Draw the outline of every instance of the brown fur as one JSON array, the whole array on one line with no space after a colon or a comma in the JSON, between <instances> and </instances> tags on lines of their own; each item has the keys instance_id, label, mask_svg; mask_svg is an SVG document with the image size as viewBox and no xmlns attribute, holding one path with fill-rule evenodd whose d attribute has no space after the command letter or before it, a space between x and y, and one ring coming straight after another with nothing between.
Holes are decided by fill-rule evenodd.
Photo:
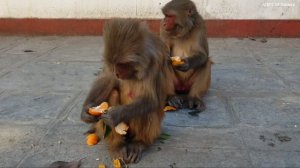
<instances>
[{"instance_id":1,"label":"brown fur","mask_svg":"<svg viewBox=\"0 0 300 168\"><path fill-rule=\"evenodd\" d=\"M103 135L103 122L113 127L119 123L124 121L129 126L129 130L126 136L118 135L114 129L107 139L112 157L117 158L122 158L129 163L138 161L144 148L152 144L156 138L160 135L161 124L164 114L163 109L167 95L173 92L173 84L168 81L171 81L172 68L168 61L168 49L160 39L149 31L147 26L143 23L136 20L128 19L112 19L105 24L104 31L104 71L95 83L83 106L82 116L82 120L88 122L98 121L96 125L96 130L99 135ZM87 114L87 107L99 104L104 101L108 101L113 107L106 114L102 115L102 119L91 119L92 117ZM119 73L126 78L118 78ZM120 70L129 72L119 72Z\"/></svg>"},{"instance_id":2,"label":"brown fur","mask_svg":"<svg viewBox=\"0 0 300 168\"><path fill-rule=\"evenodd\" d=\"M171 56L178 56L186 61L190 60L190 64L195 64L190 66L186 71L177 70L174 66L176 76L174 80L175 88L178 83L182 83L189 88L187 93L189 98L194 99L194 98L201 99L204 94L206 93L210 86L211 78L211 66L212 62L210 58L208 57L209 53L208 44L206 34L206 29L204 20L198 12L195 5L192 1L188 0L172 0L163 7L162 11L166 17L161 23L161 30L160 32L161 38L169 48L171 52ZM174 28L170 31L165 30L164 25L169 14L176 17L176 20L174 22Z\"/></svg>"}]
</instances>

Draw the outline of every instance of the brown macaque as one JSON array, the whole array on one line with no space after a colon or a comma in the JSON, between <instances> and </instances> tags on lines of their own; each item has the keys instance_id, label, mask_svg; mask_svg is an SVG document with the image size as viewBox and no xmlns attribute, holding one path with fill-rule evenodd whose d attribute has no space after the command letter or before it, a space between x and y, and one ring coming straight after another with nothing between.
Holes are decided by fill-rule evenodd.
<instances>
[{"instance_id":1,"label":"brown macaque","mask_svg":"<svg viewBox=\"0 0 300 168\"><path fill-rule=\"evenodd\" d=\"M126 135L117 134L114 128L106 139L109 145L110 153L113 158L121 158L128 163L134 163L139 161L142 155L142 151L148 146L151 145L160 134L161 130L161 123L164 116L163 108L169 93L173 92L172 73L173 69L169 62L169 53L168 49L158 36L151 33L145 23L132 19L112 19L105 24L103 33L104 41L104 52L103 56L104 66L104 70L96 80L91 90L84 103L81 115L81 119L88 123L95 123L95 131L103 130L103 122L113 128L118 124L122 122L126 123L129 127ZM112 107L99 117L92 116L88 114L88 108L98 105L106 100Z\"/></svg>"},{"instance_id":2,"label":"brown macaque","mask_svg":"<svg viewBox=\"0 0 300 168\"><path fill-rule=\"evenodd\" d=\"M210 86L211 78L211 66L212 62L209 57L208 40L207 42L205 22L198 12L194 3L189 0L172 0L165 5L162 9L162 11L165 17L161 22L160 34L161 38L169 48L171 57L180 57L183 64L173 66L175 73L174 85L177 95L169 97L168 102L169 105L179 108L190 108L198 110L199 112L205 110L205 105L202 99L203 95L206 93Z\"/></svg>"}]
</instances>

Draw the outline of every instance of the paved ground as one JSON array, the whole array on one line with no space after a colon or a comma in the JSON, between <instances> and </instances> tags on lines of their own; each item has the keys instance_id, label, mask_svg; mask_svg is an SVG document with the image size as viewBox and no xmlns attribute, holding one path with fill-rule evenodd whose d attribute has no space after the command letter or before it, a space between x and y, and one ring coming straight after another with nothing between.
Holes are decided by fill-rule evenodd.
<instances>
[{"instance_id":1,"label":"paved ground","mask_svg":"<svg viewBox=\"0 0 300 168\"><path fill-rule=\"evenodd\" d=\"M213 67L212 86L205 100L207 104L207 110L198 116L190 116L187 110L171 113L167 113L163 126L164 131L172 136L163 143L159 141L145 153L141 162L129 167L300 167L300 43L300 39L267 39L267 43L261 39L246 39L209 39L211 55L216 63ZM82 123L79 119L81 105L95 76L101 66L100 55L102 41L101 37L0 37L0 167L41 167L58 160L70 161L86 157L83 161L83 167L97 167L98 163L112 164L105 146L102 142L94 147L88 147L85 143L85 137L83 133L88 129L88 125Z\"/></svg>"}]
</instances>

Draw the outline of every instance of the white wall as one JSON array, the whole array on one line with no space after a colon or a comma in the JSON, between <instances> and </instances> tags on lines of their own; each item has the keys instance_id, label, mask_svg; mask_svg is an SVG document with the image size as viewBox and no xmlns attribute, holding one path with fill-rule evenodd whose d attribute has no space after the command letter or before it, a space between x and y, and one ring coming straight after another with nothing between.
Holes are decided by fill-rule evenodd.
<instances>
[{"instance_id":1,"label":"white wall","mask_svg":"<svg viewBox=\"0 0 300 168\"><path fill-rule=\"evenodd\" d=\"M97 18L124 17L146 18L151 19L162 18L160 9L168 0L0 0L0 18L81 18ZM194 1L198 7L199 12L203 15L205 19L300 19L300 0L194 0Z\"/></svg>"}]
</instances>

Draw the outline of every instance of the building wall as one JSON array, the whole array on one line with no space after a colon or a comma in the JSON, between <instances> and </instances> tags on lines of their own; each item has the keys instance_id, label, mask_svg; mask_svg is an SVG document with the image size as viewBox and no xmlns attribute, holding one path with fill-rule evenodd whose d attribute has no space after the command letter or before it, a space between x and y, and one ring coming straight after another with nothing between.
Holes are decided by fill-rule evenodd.
<instances>
[{"instance_id":1,"label":"building wall","mask_svg":"<svg viewBox=\"0 0 300 168\"><path fill-rule=\"evenodd\" d=\"M104 19L114 17L128 17L148 19L158 19L163 17L160 10L163 5L170 0L0 0L0 18L65 18ZM300 0L194 0L197 6L199 11L205 19L247 19L266 20L270 19L283 20L287 20L300 19Z\"/></svg>"}]
</instances>

